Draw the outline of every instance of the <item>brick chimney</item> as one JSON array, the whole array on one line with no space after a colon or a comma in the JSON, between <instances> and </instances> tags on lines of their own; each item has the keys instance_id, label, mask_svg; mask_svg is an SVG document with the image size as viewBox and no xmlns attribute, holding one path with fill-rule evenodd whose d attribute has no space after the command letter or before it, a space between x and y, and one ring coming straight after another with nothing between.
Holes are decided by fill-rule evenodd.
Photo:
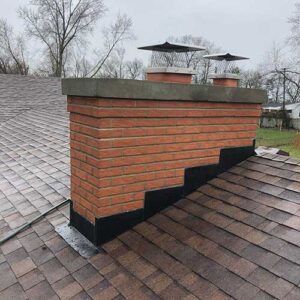
<instances>
[{"instance_id":1,"label":"brick chimney","mask_svg":"<svg viewBox=\"0 0 300 300\"><path fill-rule=\"evenodd\" d=\"M70 223L89 239L97 245L109 240L183 197L226 169L254 154L253 142L255 138L257 123L260 113L261 103L267 99L265 91L252 89L230 89L218 86L166 83L146 81L107 79L62 79L63 94L68 95L68 110L70 114L71 189L71 198L72 202Z\"/></svg>"},{"instance_id":2,"label":"brick chimney","mask_svg":"<svg viewBox=\"0 0 300 300\"><path fill-rule=\"evenodd\" d=\"M225 73L223 74L215 74L208 76L210 77L208 78L213 80L213 85L218 86L230 87L234 87L236 88L239 86L240 76L236 74Z\"/></svg>"},{"instance_id":3,"label":"brick chimney","mask_svg":"<svg viewBox=\"0 0 300 300\"><path fill-rule=\"evenodd\" d=\"M165 42L166 43L154 45L141 47L137 49L150 51L152 52L150 66L146 72L147 80L151 81L171 83L177 83L188 84L192 83L192 76L196 74L195 70L187 66L186 59L187 54L205 50L205 48L199 46L173 43Z\"/></svg>"},{"instance_id":4,"label":"brick chimney","mask_svg":"<svg viewBox=\"0 0 300 300\"><path fill-rule=\"evenodd\" d=\"M234 63L237 61L244 60L248 60L249 58L228 53L221 53L217 54L212 54L203 56L204 58L215 62L215 70L216 70L215 74L210 74L208 78L213 80L213 85L217 86L234 87L236 87L235 88L239 86L240 76L237 74L230 73L230 69L234 68Z\"/></svg>"},{"instance_id":5,"label":"brick chimney","mask_svg":"<svg viewBox=\"0 0 300 300\"><path fill-rule=\"evenodd\" d=\"M146 72L147 78L147 80L151 81L162 82L176 83L191 84L192 82L192 76L196 74L196 73L193 69L189 68L166 67L165 67L162 67L158 68L148 68Z\"/></svg>"}]
</instances>

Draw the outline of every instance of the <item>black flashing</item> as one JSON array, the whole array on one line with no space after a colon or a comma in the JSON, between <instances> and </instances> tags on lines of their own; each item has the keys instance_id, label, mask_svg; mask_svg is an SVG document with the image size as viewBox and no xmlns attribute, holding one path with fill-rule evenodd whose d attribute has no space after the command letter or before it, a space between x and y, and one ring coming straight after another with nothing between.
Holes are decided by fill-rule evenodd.
<instances>
[{"instance_id":1,"label":"black flashing","mask_svg":"<svg viewBox=\"0 0 300 300\"><path fill-rule=\"evenodd\" d=\"M218 172L220 173L224 172L233 166L243 161L249 157L255 155L255 148L253 143L253 146L240 147L236 148L227 148L221 149L220 154L219 167Z\"/></svg>"},{"instance_id":2,"label":"black flashing","mask_svg":"<svg viewBox=\"0 0 300 300\"><path fill-rule=\"evenodd\" d=\"M144 210L144 214L146 219L152 216L158 212L171 205L182 198L184 194L184 190L183 186L177 186L175 187L168 188L157 190L149 191L145 192Z\"/></svg>"},{"instance_id":3,"label":"black flashing","mask_svg":"<svg viewBox=\"0 0 300 300\"><path fill-rule=\"evenodd\" d=\"M128 230L144 220L144 209L140 209L131 211L119 214L101 218L98 218L95 225L97 229L97 235L96 244L99 245L108 241Z\"/></svg>"},{"instance_id":4,"label":"black flashing","mask_svg":"<svg viewBox=\"0 0 300 300\"><path fill-rule=\"evenodd\" d=\"M185 169L184 182L184 196L188 195L189 194L210 180L217 176L218 172L218 166L217 164L213 164L211 165L207 165L196 167L189 168Z\"/></svg>"},{"instance_id":5,"label":"black flashing","mask_svg":"<svg viewBox=\"0 0 300 300\"><path fill-rule=\"evenodd\" d=\"M96 245L102 244L112 239L160 211L166 208L217 176L220 173L224 172L235 165L251 156L255 155L255 141L252 146L229 148L221 149L219 163L217 164L188 168L185 169L184 182L184 186L178 186L145 192L144 208L111 216L100 218L96 220L94 225L74 211L72 205L70 208L70 225L72 225L92 242Z\"/></svg>"},{"instance_id":6,"label":"black flashing","mask_svg":"<svg viewBox=\"0 0 300 300\"><path fill-rule=\"evenodd\" d=\"M95 225L90 222L82 216L75 211L73 210L73 206L71 201L70 210L70 225L74 227L81 233L90 241L95 244L96 244L96 237L97 235Z\"/></svg>"}]
</instances>

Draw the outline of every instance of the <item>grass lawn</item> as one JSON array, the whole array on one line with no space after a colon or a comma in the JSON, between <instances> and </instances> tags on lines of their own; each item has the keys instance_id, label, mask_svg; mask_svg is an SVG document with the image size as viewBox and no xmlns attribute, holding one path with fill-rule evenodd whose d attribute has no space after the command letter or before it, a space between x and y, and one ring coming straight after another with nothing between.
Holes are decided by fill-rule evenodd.
<instances>
[{"instance_id":1,"label":"grass lawn","mask_svg":"<svg viewBox=\"0 0 300 300\"><path fill-rule=\"evenodd\" d=\"M300 158L300 142L297 147L295 140L296 139L300 141L300 134L295 130L284 130L280 131L279 129L269 128L259 128L257 131L256 146L264 146L278 148L284 151L289 152L291 157Z\"/></svg>"}]
</instances>

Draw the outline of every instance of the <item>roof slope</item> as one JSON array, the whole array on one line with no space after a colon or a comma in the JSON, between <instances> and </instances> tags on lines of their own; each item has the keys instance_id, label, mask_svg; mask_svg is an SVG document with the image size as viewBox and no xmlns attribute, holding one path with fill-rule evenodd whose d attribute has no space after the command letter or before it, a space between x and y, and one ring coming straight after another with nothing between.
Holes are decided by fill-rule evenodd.
<instances>
[{"instance_id":1,"label":"roof slope","mask_svg":"<svg viewBox=\"0 0 300 300\"><path fill-rule=\"evenodd\" d=\"M68 220L60 211L3 245L0 268L5 269L9 277L0 278L0 296L14 295L41 295L45 289L48 296L77 295L77 299L87 299L88 295L94 299L166 299L300 299L300 265L300 196L298 192L300 187L300 162L292 160L285 162L279 161L287 158L276 156L277 161L261 157L253 157L224 173L187 197L104 245L100 253L87 260L79 256L55 231L53 226Z\"/></svg>"},{"instance_id":2,"label":"roof slope","mask_svg":"<svg viewBox=\"0 0 300 300\"><path fill-rule=\"evenodd\" d=\"M69 141L68 114L66 110L66 97L60 95L61 91L60 79L54 78L37 78L29 76L5 75L0 75L0 200L0 225L0 237L7 234L9 230L14 229L32 219L39 214L60 202L69 195Z\"/></svg>"},{"instance_id":3,"label":"roof slope","mask_svg":"<svg viewBox=\"0 0 300 300\"><path fill-rule=\"evenodd\" d=\"M61 80L60 78L49 78L29 76L14 75L0 74L0 103L1 107L0 114L0 124L27 110L42 108L55 109L60 108L66 107L65 96L62 96L60 84Z\"/></svg>"},{"instance_id":4,"label":"roof slope","mask_svg":"<svg viewBox=\"0 0 300 300\"><path fill-rule=\"evenodd\" d=\"M126 264L132 259L131 263L140 259L144 261L144 269L154 268L158 270L142 281L150 285L162 271L174 287L160 292L164 297L168 292L178 296L191 294L202 299L223 299L230 296L236 299L300 299L300 291L298 287L300 280L300 162L277 155L277 161L259 157L253 157L224 173L174 205L120 236L118 239L104 245L104 249L116 260L134 272L138 272L138 268Z\"/></svg>"},{"instance_id":5,"label":"roof slope","mask_svg":"<svg viewBox=\"0 0 300 300\"><path fill-rule=\"evenodd\" d=\"M104 245L98 254L85 260L65 242L55 231L55 226L68 221L68 207L58 210L0 247L0 274L6 274L0 277L0 299L147 299L300 299L300 169L300 161L276 155L266 155L262 157L252 157L214 179L187 197ZM68 192L68 168L68 122L63 100L53 112L46 109L30 109L4 123L0 128L0 235L6 233L62 199Z\"/></svg>"}]
</instances>

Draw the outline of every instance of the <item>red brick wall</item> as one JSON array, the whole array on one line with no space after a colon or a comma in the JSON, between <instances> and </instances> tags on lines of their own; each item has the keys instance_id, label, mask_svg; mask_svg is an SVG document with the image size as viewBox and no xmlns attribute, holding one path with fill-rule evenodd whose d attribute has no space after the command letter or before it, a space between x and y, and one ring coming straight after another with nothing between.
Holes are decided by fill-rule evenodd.
<instances>
[{"instance_id":1,"label":"red brick wall","mask_svg":"<svg viewBox=\"0 0 300 300\"><path fill-rule=\"evenodd\" d=\"M68 97L71 125L71 198L74 205L73 209L92 222L97 218L144 207L143 206L145 191L175 186L183 184L184 174L184 168L218 163L220 149L226 147L235 147L252 145L260 110L260 104L241 104L183 101L153 101Z\"/></svg>"},{"instance_id":2,"label":"red brick wall","mask_svg":"<svg viewBox=\"0 0 300 300\"><path fill-rule=\"evenodd\" d=\"M238 87L239 81L238 79L222 78L214 78L213 80L213 84L216 86L220 86L233 87Z\"/></svg>"},{"instance_id":3,"label":"red brick wall","mask_svg":"<svg viewBox=\"0 0 300 300\"><path fill-rule=\"evenodd\" d=\"M167 73L147 73L147 79L148 81L167 82L179 83L186 84L190 84L192 81L192 75L190 74L185 74Z\"/></svg>"}]
</instances>

